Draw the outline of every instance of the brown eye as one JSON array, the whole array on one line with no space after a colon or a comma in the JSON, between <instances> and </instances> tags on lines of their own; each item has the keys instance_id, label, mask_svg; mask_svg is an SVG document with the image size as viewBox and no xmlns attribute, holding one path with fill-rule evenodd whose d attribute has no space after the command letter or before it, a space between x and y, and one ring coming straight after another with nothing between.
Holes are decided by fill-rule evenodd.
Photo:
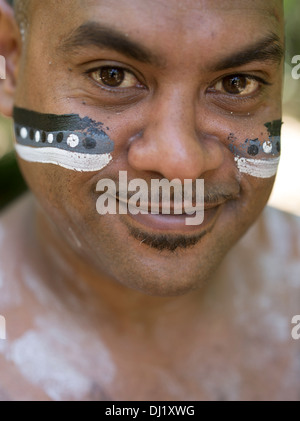
<instances>
[{"instance_id":1,"label":"brown eye","mask_svg":"<svg viewBox=\"0 0 300 421\"><path fill-rule=\"evenodd\" d=\"M259 86L259 82L253 78L245 75L231 75L233 76L228 76L217 82L214 87L215 90L226 94L243 96L248 95L253 93L257 90Z\"/></svg>"},{"instance_id":2,"label":"brown eye","mask_svg":"<svg viewBox=\"0 0 300 421\"><path fill-rule=\"evenodd\" d=\"M111 67L105 66L107 67L102 67L94 71L90 74L93 79L98 83L105 86L113 88L119 87L123 88L140 87L139 81L137 79L132 73L124 69L117 67Z\"/></svg>"},{"instance_id":3,"label":"brown eye","mask_svg":"<svg viewBox=\"0 0 300 421\"><path fill-rule=\"evenodd\" d=\"M120 86L124 79L124 71L118 68L106 67L103 68L99 70L100 75L99 75L102 82L107 85L111 87L113 87Z\"/></svg>"},{"instance_id":4,"label":"brown eye","mask_svg":"<svg viewBox=\"0 0 300 421\"><path fill-rule=\"evenodd\" d=\"M235 76L233 77L225 77L223 80L223 89L227 92L231 94L240 94L245 88L247 84L247 78L243 76Z\"/></svg>"}]
</instances>

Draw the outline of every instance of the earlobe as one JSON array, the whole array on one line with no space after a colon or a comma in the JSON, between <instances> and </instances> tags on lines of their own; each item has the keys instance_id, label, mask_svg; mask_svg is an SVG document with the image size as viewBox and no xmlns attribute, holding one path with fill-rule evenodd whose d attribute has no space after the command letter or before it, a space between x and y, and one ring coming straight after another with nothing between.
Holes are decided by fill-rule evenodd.
<instances>
[{"instance_id":1,"label":"earlobe","mask_svg":"<svg viewBox=\"0 0 300 421\"><path fill-rule=\"evenodd\" d=\"M18 26L15 20L13 10L4 0L0 0L0 69L0 113L1 113L8 117L12 117L12 112L16 83L17 70L21 51L21 41Z\"/></svg>"}]
</instances>

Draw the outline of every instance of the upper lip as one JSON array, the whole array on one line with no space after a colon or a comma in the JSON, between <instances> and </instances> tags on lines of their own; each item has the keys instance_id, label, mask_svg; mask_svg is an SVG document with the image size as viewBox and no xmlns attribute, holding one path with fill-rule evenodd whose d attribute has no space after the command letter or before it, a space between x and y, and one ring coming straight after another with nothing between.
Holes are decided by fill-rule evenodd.
<instances>
[{"instance_id":1,"label":"upper lip","mask_svg":"<svg viewBox=\"0 0 300 421\"><path fill-rule=\"evenodd\" d=\"M205 202L203 206L200 205L191 207L192 208L186 208L184 207L184 203L180 202L182 203L175 205L171 201L170 206L170 214L174 214L176 210L180 212L177 213L177 215L183 214L182 215L194 213L194 212L203 210L207 210L218 207L219 206L223 204L228 200L224 199L217 202L210 203L206 203ZM140 203L137 209L146 211L151 214L151 203ZM115 199L127 206L129 204L128 201L123 199L116 195ZM163 209L168 205L166 203L164 208L164 205L161 201L158 205L159 214L162 214Z\"/></svg>"}]
</instances>

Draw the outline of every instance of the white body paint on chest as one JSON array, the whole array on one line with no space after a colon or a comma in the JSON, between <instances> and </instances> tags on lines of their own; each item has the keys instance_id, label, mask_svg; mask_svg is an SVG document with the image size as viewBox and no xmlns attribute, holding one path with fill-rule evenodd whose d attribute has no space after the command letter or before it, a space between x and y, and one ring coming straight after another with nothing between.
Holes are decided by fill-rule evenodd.
<instances>
[{"instance_id":1,"label":"white body paint on chest","mask_svg":"<svg viewBox=\"0 0 300 421\"><path fill-rule=\"evenodd\" d=\"M16 151L20 158L26 161L36 163L53 164L71 170L82 172L89 172L98 171L107 166L112 159L111 153L103 154L87 154L51 147L37 148L16 144L15 147Z\"/></svg>"},{"instance_id":2,"label":"white body paint on chest","mask_svg":"<svg viewBox=\"0 0 300 421\"><path fill-rule=\"evenodd\" d=\"M234 159L240 172L259 178L269 178L275 175L277 171L280 158L279 157L266 159L253 159L236 156Z\"/></svg>"}]
</instances>

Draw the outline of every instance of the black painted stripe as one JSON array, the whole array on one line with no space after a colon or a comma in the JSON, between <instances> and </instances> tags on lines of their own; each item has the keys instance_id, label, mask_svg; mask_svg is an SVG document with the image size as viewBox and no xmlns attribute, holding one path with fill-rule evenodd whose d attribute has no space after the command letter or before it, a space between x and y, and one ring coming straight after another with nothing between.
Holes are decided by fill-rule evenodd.
<instances>
[{"instance_id":1,"label":"black painted stripe","mask_svg":"<svg viewBox=\"0 0 300 421\"><path fill-rule=\"evenodd\" d=\"M114 148L114 143L102 128L104 123L94 121L88 117L81 118L79 115L71 114L62 115L48 114L43 114L38 112L32 111L17 107L14 107L13 116L15 123L15 129L17 142L23 145L41 148L44 147L54 147L79 153L96 154L103 154L112 152ZM77 135L79 139L79 144L74 148L70 147L67 143L68 136L73 134ZM26 128L28 134L25 140L21 135L21 129ZM53 143L49 143L47 140L49 134L52 134L54 138ZM40 135L40 142L35 142L35 135L38 131Z\"/></svg>"}]
</instances>

